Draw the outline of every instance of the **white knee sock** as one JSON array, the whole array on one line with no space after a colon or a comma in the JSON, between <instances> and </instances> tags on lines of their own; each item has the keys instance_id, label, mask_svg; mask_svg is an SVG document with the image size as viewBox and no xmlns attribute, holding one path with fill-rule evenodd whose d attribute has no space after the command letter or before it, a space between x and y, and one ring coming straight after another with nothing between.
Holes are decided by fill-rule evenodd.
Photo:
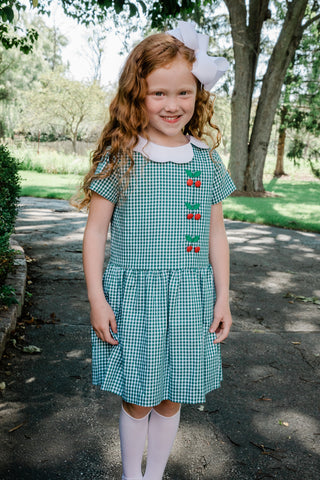
<instances>
[{"instance_id":1,"label":"white knee sock","mask_svg":"<svg viewBox=\"0 0 320 480\"><path fill-rule=\"evenodd\" d=\"M119 424L121 451L123 471L122 480L142 480L141 465L146 439L148 427L148 422L149 412L145 417L138 419L132 417L122 408L120 415Z\"/></svg>"},{"instance_id":2,"label":"white knee sock","mask_svg":"<svg viewBox=\"0 0 320 480\"><path fill-rule=\"evenodd\" d=\"M161 480L176 436L180 420L180 409L174 416L166 417L161 415L153 409L150 415L148 434L148 448L146 472L143 478L145 480Z\"/></svg>"}]
</instances>

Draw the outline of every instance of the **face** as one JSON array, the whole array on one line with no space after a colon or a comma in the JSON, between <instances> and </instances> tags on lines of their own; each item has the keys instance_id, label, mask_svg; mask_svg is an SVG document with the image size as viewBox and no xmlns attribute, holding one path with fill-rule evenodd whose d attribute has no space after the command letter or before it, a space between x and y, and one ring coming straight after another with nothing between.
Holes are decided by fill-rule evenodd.
<instances>
[{"instance_id":1,"label":"face","mask_svg":"<svg viewBox=\"0 0 320 480\"><path fill-rule=\"evenodd\" d=\"M178 58L168 65L155 70L146 78L148 89L145 103L149 120L149 124L147 128L147 133L151 141L157 144L165 146L177 146L185 144L185 139L182 130L191 119L194 112L197 89L196 79L191 72L191 67L185 60Z\"/></svg>"}]
</instances>

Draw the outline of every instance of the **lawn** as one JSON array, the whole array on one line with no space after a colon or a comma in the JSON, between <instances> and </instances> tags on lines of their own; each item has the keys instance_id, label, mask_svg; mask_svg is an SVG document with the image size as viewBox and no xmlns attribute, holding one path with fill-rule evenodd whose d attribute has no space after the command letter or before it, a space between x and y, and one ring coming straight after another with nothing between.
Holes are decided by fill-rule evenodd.
<instances>
[{"instance_id":1,"label":"lawn","mask_svg":"<svg viewBox=\"0 0 320 480\"><path fill-rule=\"evenodd\" d=\"M21 196L30 196L46 198L53 198L69 200L76 192L79 187L83 177L82 175L72 174L61 174L39 173L35 171L20 171L21 183Z\"/></svg>"},{"instance_id":2,"label":"lawn","mask_svg":"<svg viewBox=\"0 0 320 480\"><path fill-rule=\"evenodd\" d=\"M224 202L224 211L225 217L230 219L250 222L271 225L288 228L316 232L320 232L320 182L316 180L312 181L292 180L286 177L282 179L273 179L264 184L266 191L275 194L275 196L262 198L250 197L229 197Z\"/></svg>"}]
</instances>

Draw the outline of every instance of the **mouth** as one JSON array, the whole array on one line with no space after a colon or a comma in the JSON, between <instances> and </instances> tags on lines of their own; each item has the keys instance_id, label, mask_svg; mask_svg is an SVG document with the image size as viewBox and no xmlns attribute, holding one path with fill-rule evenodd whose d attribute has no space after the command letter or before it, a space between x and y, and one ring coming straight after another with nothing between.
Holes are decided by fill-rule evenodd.
<instances>
[{"instance_id":1,"label":"mouth","mask_svg":"<svg viewBox=\"0 0 320 480\"><path fill-rule=\"evenodd\" d=\"M180 120L181 116L182 115L176 115L174 116L161 116L162 120L163 120L168 123L175 123Z\"/></svg>"}]
</instances>

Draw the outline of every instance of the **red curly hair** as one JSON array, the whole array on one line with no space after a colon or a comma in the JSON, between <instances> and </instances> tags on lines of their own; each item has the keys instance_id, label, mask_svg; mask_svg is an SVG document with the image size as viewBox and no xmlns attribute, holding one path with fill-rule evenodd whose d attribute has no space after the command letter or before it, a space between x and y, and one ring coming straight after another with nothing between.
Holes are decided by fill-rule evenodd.
<instances>
[{"instance_id":1,"label":"red curly hair","mask_svg":"<svg viewBox=\"0 0 320 480\"><path fill-rule=\"evenodd\" d=\"M110 119L104 127L98 142L97 148L93 151L91 159L91 167L84 179L82 187L85 196L79 203L80 208L89 206L91 197L90 183L95 178L106 178L117 168L121 167L125 171L124 176L127 187L129 180L130 174L134 166L133 150L138 142L138 135L148 138L146 131L148 124L148 117L145 105L145 99L147 95L147 78L150 73L173 62L178 55L191 65L195 62L195 54L193 50L187 47L177 39L166 33L159 33L147 37L133 49L125 64L120 77L117 92L109 107ZM219 145L221 138L220 129L212 123L213 109L215 97L210 95L197 80L197 89L194 113L191 119L185 127L183 133L188 134L200 139L205 135L209 136L214 142L213 149ZM96 167L108 151L109 159L102 173L95 175ZM216 137L214 141L209 127L216 129Z\"/></svg>"}]
</instances>

